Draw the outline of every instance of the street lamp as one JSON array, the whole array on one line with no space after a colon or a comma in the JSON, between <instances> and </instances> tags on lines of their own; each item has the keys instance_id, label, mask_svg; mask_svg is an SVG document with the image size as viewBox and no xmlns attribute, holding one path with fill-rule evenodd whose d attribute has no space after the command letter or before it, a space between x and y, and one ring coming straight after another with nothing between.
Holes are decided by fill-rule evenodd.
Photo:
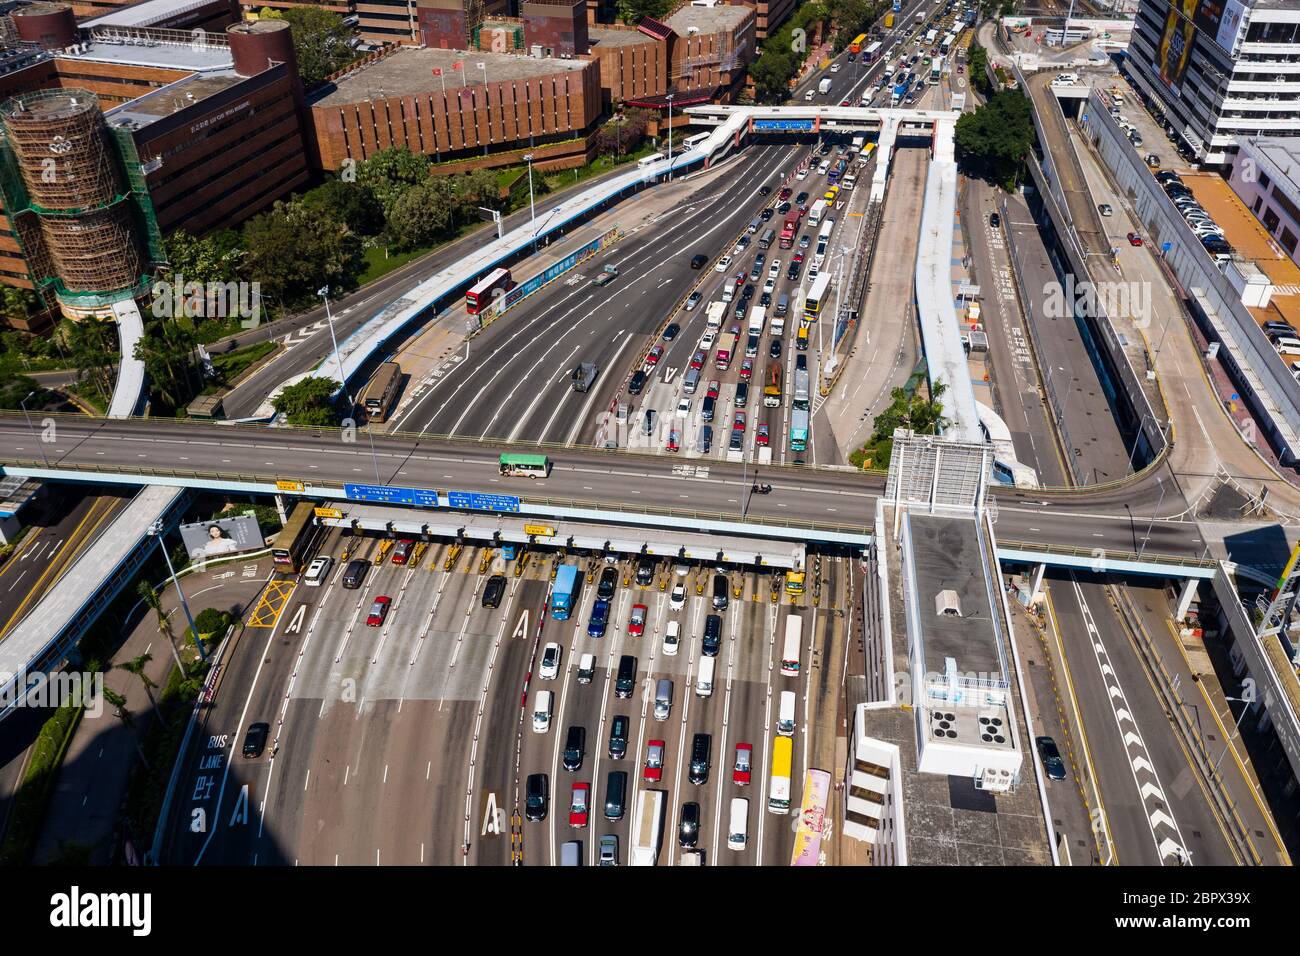
<instances>
[{"instance_id":1,"label":"street lamp","mask_svg":"<svg viewBox=\"0 0 1300 956\"><path fill-rule=\"evenodd\" d=\"M328 324L330 331L336 365L336 370L339 377L341 387L348 399L349 405L349 419L355 413L356 405L355 397L347 388L346 381L339 354L337 340L328 297L330 288L327 284L317 291L317 295L324 301ZM377 484L383 484L378 467L377 456L374 443L373 432L367 429L372 452L372 458Z\"/></svg>"},{"instance_id":2,"label":"street lamp","mask_svg":"<svg viewBox=\"0 0 1300 956\"><path fill-rule=\"evenodd\" d=\"M156 520L146 533L151 537L156 537L166 562L170 578L180 599L182 608L185 614L188 625L194 637L194 642L201 659L206 662L208 658L185 596L177 577L167 549L162 520Z\"/></svg>"},{"instance_id":3,"label":"street lamp","mask_svg":"<svg viewBox=\"0 0 1300 956\"><path fill-rule=\"evenodd\" d=\"M1225 747L1213 767L1216 774L1219 766L1231 745L1231 741L1234 736L1237 736L1240 724L1253 701L1225 695L1225 700L1238 702L1244 705L1234 724L1233 730L1225 743Z\"/></svg>"},{"instance_id":4,"label":"street lamp","mask_svg":"<svg viewBox=\"0 0 1300 956\"><path fill-rule=\"evenodd\" d=\"M47 469L50 467L43 443L39 439L36 432L24 403L37 393L33 390L26 395L20 402L22 408L34 441L40 449L43 460Z\"/></svg>"},{"instance_id":5,"label":"street lamp","mask_svg":"<svg viewBox=\"0 0 1300 956\"><path fill-rule=\"evenodd\" d=\"M530 205L530 211L533 229L535 236L536 230L536 222L533 185L532 170L532 165L534 157L532 153L527 153L523 157L527 164L529 185Z\"/></svg>"},{"instance_id":6,"label":"street lamp","mask_svg":"<svg viewBox=\"0 0 1300 956\"><path fill-rule=\"evenodd\" d=\"M1161 477L1157 482L1161 489L1161 494L1157 504L1151 516L1146 534L1140 542L1137 555L1140 560L1147 543L1157 515L1163 502L1163 498L1168 490Z\"/></svg>"},{"instance_id":7,"label":"street lamp","mask_svg":"<svg viewBox=\"0 0 1300 956\"><path fill-rule=\"evenodd\" d=\"M668 165L668 181L671 182L672 170L672 105L675 94L669 93L666 97L668 108L668 149L667 153Z\"/></svg>"}]
</instances>

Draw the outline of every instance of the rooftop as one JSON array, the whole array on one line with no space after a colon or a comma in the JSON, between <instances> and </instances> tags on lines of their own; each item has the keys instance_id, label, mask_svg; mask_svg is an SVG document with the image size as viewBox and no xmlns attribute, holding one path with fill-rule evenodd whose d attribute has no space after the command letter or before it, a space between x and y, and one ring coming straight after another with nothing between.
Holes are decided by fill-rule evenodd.
<instances>
[{"instance_id":1,"label":"rooftop","mask_svg":"<svg viewBox=\"0 0 1300 956\"><path fill-rule=\"evenodd\" d=\"M105 119L111 125L117 125L125 121L133 123L138 128L187 108L246 80L231 69L220 72L194 74L105 112Z\"/></svg>"},{"instance_id":2,"label":"rooftop","mask_svg":"<svg viewBox=\"0 0 1300 956\"><path fill-rule=\"evenodd\" d=\"M80 25L87 28L105 25L139 27L147 27L172 18L180 14L207 5L212 0L145 0L141 2L119 8L82 22Z\"/></svg>"},{"instance_id":3,"label":"rooftop","mask_svg":"<svg viewBox=\"0 0 1300 956\"><path fill-rule=\"evenodd\" d=\"M700 6L689 4L682 7L663 21L673 28L679 35L687 35L693 27L700 33L710 33L733 29L739 26L752 12L751 8L743 5L728 5Z\"/></svg>"},{"instance_id":4,"label":"rooftop","mask_svg":"<svg viewBox=\"0 0 1300 956\"><path fill-rule=\"evenodd\" d=\"M232 57L224 36L205 34L207 41L201 44L190 42L170 42L153 39L146 42L141 38L129 38L124 35L115 35L111 28L103 28L93 32L83 51L75 54L56 53L58 59L86 60L197 72L228 69L232 66Z\"/></svg>"},{"instance_id":5,"label":"rooftop","mask_svg":"<svg viewBox=\"0 0 1300 956\"><path fill-rule=\"evenodd\" d=\"M504 82L552 75L566 71L580 71L586 67L588 61L553 58L535 58L530 56L434 49L403 48L386 57L356 70L326 87L327 92L313 101L312 106L336 106L361 102L382 97L413 95L443 88L453 89L482 86L485 75L488 82ZM457 61L463 64L463 71L452 67ZM442 69L442 76L436 76L433 69Z\"/></svg>"},{"instance_id":6,"label":"rooftop","mask_svg":"<svg viewBox=\"0 0 1300 956\"><path fill-rule=\"evenodd\" d=\"M655 40L638 30L628 30L616 29L606 26L593 26L588 27L588 35L593 47L597 45L607 47L653 44Z\"/></svg>"}]
</instances>

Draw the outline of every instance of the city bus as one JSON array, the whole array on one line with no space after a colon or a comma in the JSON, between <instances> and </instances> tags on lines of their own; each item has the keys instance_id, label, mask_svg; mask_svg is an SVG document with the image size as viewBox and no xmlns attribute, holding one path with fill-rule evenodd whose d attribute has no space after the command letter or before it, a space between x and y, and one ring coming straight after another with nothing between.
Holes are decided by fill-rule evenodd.
<instances>
[{"instance_id":1,"label":"city bus","mask_svg":"<svg viewBox=\"0 0 1300 956\"><path fill-rule=\"evenodd\" d=\"M502 268L496 268L491 271L467 291L466 298L466 308L469 315L477 315L491 305L496 290L507 291L514 287L509 270Z\"/></svg>"},{"instance_id":2,"label":"city bus","mask_svg":"<svg viewBox=\"0 0 1300 956\"><path fill-rule=\"evenodd\" d=\"M882 45L880 41L875 41L868 46L863 54L863 59L869 63L874 62L882 49Z\"/></svg>"},{"instance_id":3,"label":"city bus","mask_svg":"<svg viewBox=\"0 0 1300 956\"><path fill-rule=\"evenodd\" d=\"M861 150L861 155L864 162L870 159L874 153L877 145L875 142L867 142Z\"/></svg>"},{"instance_id":4,"label":"city bus","mask_svg":"<svg viewBox=\"0 0 1300 956\"><path fill-rule=\"evenodd\" d=\"M507 453L500 455L499 471L502 476L513 477L527 477L531 479L548 477L551 467L548 456L533 454Z\"/></svg>"},{"instance_id":5,"label":"city bus","mask_svg":"<svg viewBox=\"0 0 1300 956\"><path fill-rule=\"evenodd\" d=\"M806 773L801 805L791 862L792 866L819 866L827 803L832 775L823 770L809 769Z\"/></svg>"},{"instance_id":6,"label":"city bus","mask_svg":"<svg viewBox=\"0 0 1300 956\"><path fill-rule=\"evenodd\" d=\"M664 153L656 153L638 160L638 169L646 169L666 159Z\"/></svg>"},{"instance_id":7,"label":"city bus","mask_svg":"<svg viewBox=\"0 0 1300 956\"><path fill-rule=\"evenodd\" d=\"M317 527L314 518L314 506L312 502L298 502L277 535L271 550L274 569L285 574L293 574L302 570L306 562L306 557Z\"/></svg>"},{"instance_id":8,"label":"city bus","mask_svg":"<svg viewBox=\"0 0 1300 956\"><path fill-rule=\"evenodd\" d=\"M770 784L768 807L769 812L780 814L788 814L790 805L790 783L792 760L792 737L779 735L773 739Z\"/></svg>"},{"instance_id":9,"label":"city bus","mask_svg":"<svg viewBox=\"0 0 1300 956\"><path fill-rule=\"evenodd\" d=\"M402 370L397 362L386 362L381 365L362 392L361 400L368 422L375 423L384 422L396 398L402 379Z\"/></svg>"},{"instance_id":10,"label":"city bus","mask_svg":"<svg viewBox=\"0 0 1300 956\"><path fill-rule=\"evenodd\" d=\"M804 312L806 317L815 317L820 313L823 303L828 297L830 278L830 273L822 273L814 281L805 299Z\"/></svg>"},{"instance_id":11,"label":"city bus","mask_svg":"<svg viewBox=\"0 0 1300 956\"><path fill-rule=\"evenodd\" d=\"M763 403L765 407L776 408L782 404L782 366L780 361L773 361L768 364L765 377L764 396Z\"/></svg>"},{"instance_id":12,"label":"city bus","mask_svg":"<svg viewBox=\"0 0 1300 956\"><path fill-rule=\"evenodd\" d=\"M688 151L708 139L713 134L710 132L703 132L685 137L682 141L683 151Z\"/></svg>"},{"instance_id":13,"label":"city bus","mask_svg":"<svg viewBox=\"0 0 1300 956\"><path fill-rule=\"evenodd\" d=\"M863 45L868 38L868 34L864 33L859 35L854 39L851 42L849 46L849 52L853 54L858 54L862 51Z\"/></svg>"},{"instance_id":14,"label":"city bus","mask_svg":"<svg viewBox=\"0 0 1300 956\"><path fill-rule=\"evenodd\" d=\"M798 677L800 672L800 657L802 634L802 618L792 612L786 619L785 635L780 667L780 673L784 676Z\"/></svg>"}]
</instances>

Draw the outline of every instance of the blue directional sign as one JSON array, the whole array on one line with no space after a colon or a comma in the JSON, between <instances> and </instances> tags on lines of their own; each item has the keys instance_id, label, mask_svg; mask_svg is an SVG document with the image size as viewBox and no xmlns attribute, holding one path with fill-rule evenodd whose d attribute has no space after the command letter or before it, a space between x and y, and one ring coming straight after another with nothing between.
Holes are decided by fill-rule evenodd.
<instances>
[{"instance_id":1,"label":"blue directional sign","mask_svg":"<svg viewBox=\"0 0 1300 956\"><path fill-rule=\"evenodd\" d=\"M515 496L492 494L449 491L447 495L449 508L517 513L520 509L520 498Z\"/></svg>"},{"instance_id":2,"label":"blue directional sign","mask_svg":"<svg viewBox=\"0 0 1300 956\"><path fill-rule=\"evenodd\" d=\"M893 13L897 13L901 11L901 0L893 0L892 9Z\"/></svg>"},{"instance_id":3,"label":"blue directional sign","mask_svg":"<svg viewBox=\"0 0 1300 956\"><path fill-rule=\"evenodd\" d=\"M815 121L811 119L792 119L788 120L778 119L753 119L752 124L753 131L779 131L812 132L815 128Z\"/></svg>"},{"instance_id":4,"label":"blue directional sign","mask_svg":"<svg viewBox=\"0 0 1300 956\"><path fill-rule=\"evenodd\" d=\"M345 484L345 496L351 500L387 504L402 504L426 507L439 507L438 493L433 490L377 485Z\"/></svg>"}]
</instances>

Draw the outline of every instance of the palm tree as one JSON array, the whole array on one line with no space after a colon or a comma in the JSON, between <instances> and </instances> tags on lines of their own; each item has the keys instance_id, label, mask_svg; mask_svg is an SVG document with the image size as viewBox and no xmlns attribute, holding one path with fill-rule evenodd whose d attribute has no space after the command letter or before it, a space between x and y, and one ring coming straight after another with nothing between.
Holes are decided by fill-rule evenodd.
<instances>
[{"instance_id":1,"label":"palm tree","mask_svg":"<svg viewBox=\"0 0 1300 956\"><path fill-rule=\"evenodd\" d=\"M158 686L145 672L145 667L153 659L151 654L144 653L117 666L121 669L137 676L144 686L151 705L156 711L157 702L152 693L152 689Z\"/></svg>"},{"instance_id":2,"label":"palm tree","mask_svg":"<svg viewBox=\"0 0 1300 956\"><path fill-rule=\"evenodd\" d=\"M160 595L157 591L147 580L141 579L137 584L137 593L145 605L150 609L155 612L158 618L160 631L165 630L168 623L167 616L162 607Z\"/></svg>"},{"instance_id":3,"label":"palm tree","mask_svg":"<svg viewBox=\"0 0 1300 956\"><path fill-rule=\"evenodd\" d=\"M106 687L102 691L104 699L116 709L116 715L131 732L139 757L147 770L152 770L141 745L138 735L134 732L135 722L134 716L126 707L126 697Z\"/></svg>"}]
</instances>

